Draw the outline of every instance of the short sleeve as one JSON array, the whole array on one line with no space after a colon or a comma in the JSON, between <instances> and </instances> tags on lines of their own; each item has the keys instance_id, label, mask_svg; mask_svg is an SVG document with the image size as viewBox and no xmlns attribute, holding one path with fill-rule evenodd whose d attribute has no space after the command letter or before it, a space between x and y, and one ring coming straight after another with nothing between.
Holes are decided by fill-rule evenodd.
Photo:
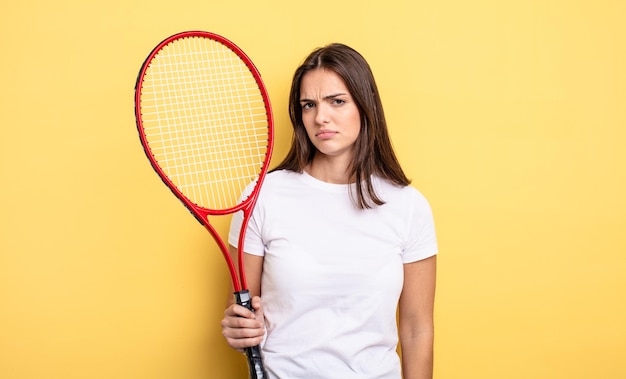
<instances>
[{"instance_id":1,"label":"short sleeve","mask_svg":"<svg viewBox=\"0 0 626 379\"><path fill-rule=\"evenodd\" d=\"M406 224L405 238L406 238L403 248L403 263L409 263L421 260L432 256L438 254L438 247L435 228L433 215L430 205L425 197L416 190L411 202L409 217Z\"/></svg>"}]
</instances>

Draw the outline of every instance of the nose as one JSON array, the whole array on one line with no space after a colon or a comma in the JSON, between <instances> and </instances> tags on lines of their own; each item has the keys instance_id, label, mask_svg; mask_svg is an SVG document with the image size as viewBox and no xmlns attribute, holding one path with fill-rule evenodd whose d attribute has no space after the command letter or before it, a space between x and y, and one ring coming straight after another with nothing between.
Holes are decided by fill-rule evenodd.
<instances>
[{"instance_id":1,"label":"nose","mask_svg":"<svg viewBox=\"0 0 626 379\"><path fill-rule=\"evenodd\" d=\"M329 111L323 102L322 104L318 104L318 106L314 109L316 109L315 120L316 124L320 125L327 124L329 121Z\"/></svg>"}]
</instances>

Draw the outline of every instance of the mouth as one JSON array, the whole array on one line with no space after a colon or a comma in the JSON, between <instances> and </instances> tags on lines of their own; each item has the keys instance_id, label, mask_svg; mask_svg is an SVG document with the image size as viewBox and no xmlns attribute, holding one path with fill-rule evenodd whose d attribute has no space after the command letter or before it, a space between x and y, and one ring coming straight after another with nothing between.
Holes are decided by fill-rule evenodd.
<instances>
[{"instance_id":1,"label":"mouth","mask_svg":"<svg viewBox=\"0 0 626 379\"><path fill-rule=\"evenodd\" d=\"M329 138L336 134L337 134L337 132L329 130L321 130L317 132L316 132L315 136L321 138Z\"/></svg>"}]
</instances>

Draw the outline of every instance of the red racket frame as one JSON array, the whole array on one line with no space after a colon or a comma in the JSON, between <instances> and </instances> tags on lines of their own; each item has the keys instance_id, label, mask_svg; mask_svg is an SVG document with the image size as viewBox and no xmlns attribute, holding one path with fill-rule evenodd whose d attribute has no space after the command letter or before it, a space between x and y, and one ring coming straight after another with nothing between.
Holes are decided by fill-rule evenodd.
<instances>
[{"instance_id":1,"label":"red racket frame","mask_svg":"<svg viewBox=\"0 0 626 379\"><path fill-rule=\"evenodd\" d=\"M244 244L247 226L254 207L263 181L268 169L273 149L274 129L274 123L270 100L260 74L256 67L247 55L234 43L220 35L204 31L196 31L180 32L165 39L157 45L146 59L138 75L135 91L135 113L140 139L145 152L152 166L164 183L209 232L219 247L226 261L232 280L234 291L239 292L247 289L247 284L243 262ZM212 210L199 206L191 201L177 188L160 167L151 151L144 132L140 105L141 101L141 85L146 72L152 60L162 48L175 40L189 37L195 37L208 38L224 45L237 54L250 70L258 86L264 101L267 115L268 127L268 143L265 160L253 191L247 199L235 206L228 209ZM210 223L208 219L208 215L225 215L234 213L241 210L244 212L244 216L238 242L238 259L239 277L227 246L217 231Z\"/></svg>"}]
</instances>

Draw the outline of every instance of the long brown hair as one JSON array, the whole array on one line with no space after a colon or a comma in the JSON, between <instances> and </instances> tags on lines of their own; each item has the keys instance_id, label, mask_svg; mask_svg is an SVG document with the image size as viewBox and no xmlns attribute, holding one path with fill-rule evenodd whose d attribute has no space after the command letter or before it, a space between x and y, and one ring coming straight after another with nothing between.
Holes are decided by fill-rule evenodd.
<instances>
[{"instance_id":1,"label":"long brown hair","mask_svg":"<svg viewBox=\"0 0 626 379\"><path fill-rule=\"evenodd\" d=\"M396 157L389 136L379 93L370 67L361 54L346 45L336 43L314 50L296 70L292 82L289 98L289 112L294 131L291 147L286 157L274 170L284 169L301 173L306 165L312 161L316 149L308 137L302 119L302 110L300 102L300 89L303 75L312 70L319 69L331 70L341 77L359 109L361 124L359 136L355 144L355 153L350 168L350 175L357 179L355 204L359 209L372 208L372 204L381 205L385 203L376 193L370 177L375 174L398 186L410 185L410 181L405 175Z\"/></svg>"}]
</instances>

